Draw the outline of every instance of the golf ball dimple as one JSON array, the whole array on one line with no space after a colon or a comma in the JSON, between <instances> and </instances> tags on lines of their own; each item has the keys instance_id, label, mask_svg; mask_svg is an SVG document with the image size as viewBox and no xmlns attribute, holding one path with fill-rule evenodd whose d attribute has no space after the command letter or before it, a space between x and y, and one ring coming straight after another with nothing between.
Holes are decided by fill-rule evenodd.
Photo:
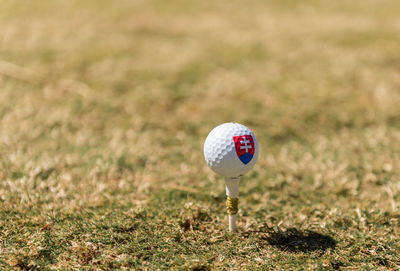
<instances>
[{"instance_id":1,"label":"golf ball dimple","mask_svg":"<svg viewBox=\"0 0 400 271\"><path fill-rule=\"evenodd\" d=\"M242 175L252 169L256 162L258 157L258 143L252 131L245 126L237 123L225 123L218 126L211 131L207 137L204 144L204 153L205 159L209 167L217 173L225 177L237 177Z\"/></svg>"}]
</instances>

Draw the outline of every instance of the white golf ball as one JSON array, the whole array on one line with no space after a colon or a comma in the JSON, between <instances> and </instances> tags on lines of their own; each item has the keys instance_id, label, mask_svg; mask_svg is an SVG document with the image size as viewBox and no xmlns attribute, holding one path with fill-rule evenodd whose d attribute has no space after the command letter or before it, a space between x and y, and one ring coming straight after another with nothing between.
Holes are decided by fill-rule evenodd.
<instances>
[{"instance_id":1,"label":"white golf ball","mask_svg":"<svg viewBox=\"0 0 400 271\"><path fill-rule=\"evenodd\" d=\"M258 143L252 131L245 126L237 123L225 123L218 126L211 131L207 137L204 144L204 156L207 163L210 168L217 173L225 177L237 177L242 175L252 169L256 162L258 157Z\"/></svg>"}]
</instances>

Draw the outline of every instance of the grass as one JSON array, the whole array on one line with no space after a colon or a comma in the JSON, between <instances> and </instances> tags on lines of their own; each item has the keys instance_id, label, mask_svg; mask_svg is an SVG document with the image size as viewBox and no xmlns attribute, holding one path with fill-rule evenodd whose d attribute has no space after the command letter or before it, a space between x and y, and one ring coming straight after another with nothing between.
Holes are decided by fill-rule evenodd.
<instances>
[{"instance_id":1,"label":"grass","mask_svg":"<svg viewBox=\"0 0 400 271\"><path fill-rule=\"evenodd\" d=\"M0 269L85 269L138 269L213 270L217 269L304 270L340 269L381 270L400 268L400 217L399 213L400 185L400 68L399 3L393 0L333 1L219 1L93 1L21 1L4 0L0 5ZM261 147L258 164L241 182L239 233L228 234L223 180L208 169L203 159L202 148L205 137L214 126L227 121L236 121L248 126L255 132Z\"/></svg>"}]
</instances>

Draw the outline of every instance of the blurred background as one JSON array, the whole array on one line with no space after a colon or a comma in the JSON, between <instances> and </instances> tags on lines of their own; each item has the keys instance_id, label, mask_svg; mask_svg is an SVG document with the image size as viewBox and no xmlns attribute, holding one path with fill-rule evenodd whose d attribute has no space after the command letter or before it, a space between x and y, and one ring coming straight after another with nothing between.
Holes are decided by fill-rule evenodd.
<instances>
[{"instance_id":1,"label":"blurred background","mask_svg":"<svg viewBox=\"0 0 400 271\"><path fill-rule=\"evenodd\" d=\"M258 137L261 149L259 163L251 173L244 177L241 227L245 229L257 228L265 224L313 229L322 223L340 237L343 222L356 232L359 218L395 214L400 190L398 182L400 142L400 2L387 0L330 1L320 0L222 1L102 0L4 1L0 4L0 207L2 217L23 225L15 233L2 231L3 238L10 240L25 230L27 234L48 224L57 229L60 247L51 249L51 258L38 258L30 246L46 247L39 237L32 237L32 243L12 243L2 246L4 266L35 263L38 267L62 262L71 267L87 265L107 254L105 249L82 263L71 242L84 247L86 241L102 243L91 235L94 225L117 223L121 217L132 217L134 212L156 213L170 223L171 229L176 228L198 207L212 223L202 230L217 234L224 230L224 189L222 180L207 168L202 155L203 142L209 131L220 123L233 121L248 125ZM69 239L60 232L75 212L91 223L81 225L88 238L78 237ZM161 223L156 218L143 216L150 234ZM388 233L372 227L367 230L384 236ZM112 249L122 244L112 242L102 246ZM188 260L193 253L183 252L181 260ZM128 244L144 251L134 239ZM138 267L144 260L138 260L130 267ZM93 208L90 215L78 212ZM22 221L37 221L27 227ZM399 224L388 224L398 232ZM350 241L343 235L343 247ZM121 259L119 267L128 264ZM256 265L245 260L242 264Z\"/></svg>"}]
</instances>

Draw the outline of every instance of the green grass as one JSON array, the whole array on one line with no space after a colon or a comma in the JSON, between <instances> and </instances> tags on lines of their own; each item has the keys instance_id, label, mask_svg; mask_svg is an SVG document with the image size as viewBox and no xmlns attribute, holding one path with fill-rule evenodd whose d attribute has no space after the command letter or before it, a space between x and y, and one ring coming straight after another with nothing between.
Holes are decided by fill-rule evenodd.
<instances>
[{"instance_id":1,"label":"green grass","mask_svg":"<svg viewBox=\"0 0 400 271\"><path fill-rule=\"evenodd\" d=\"M400 208L400 65L400 3L394 0L332 1L168 1L93 1L5 1L0 2L0 269L76 269L93 270L97 269L254 270L383 270L400 268ZM240 186L238 234L227 233L224 182L205 165L202 152L203 142L209 131L217 125L229 121L241 122L254 130L260 145L260 158L254 169L242 179Z\"/></svg>"}]
</instances>

